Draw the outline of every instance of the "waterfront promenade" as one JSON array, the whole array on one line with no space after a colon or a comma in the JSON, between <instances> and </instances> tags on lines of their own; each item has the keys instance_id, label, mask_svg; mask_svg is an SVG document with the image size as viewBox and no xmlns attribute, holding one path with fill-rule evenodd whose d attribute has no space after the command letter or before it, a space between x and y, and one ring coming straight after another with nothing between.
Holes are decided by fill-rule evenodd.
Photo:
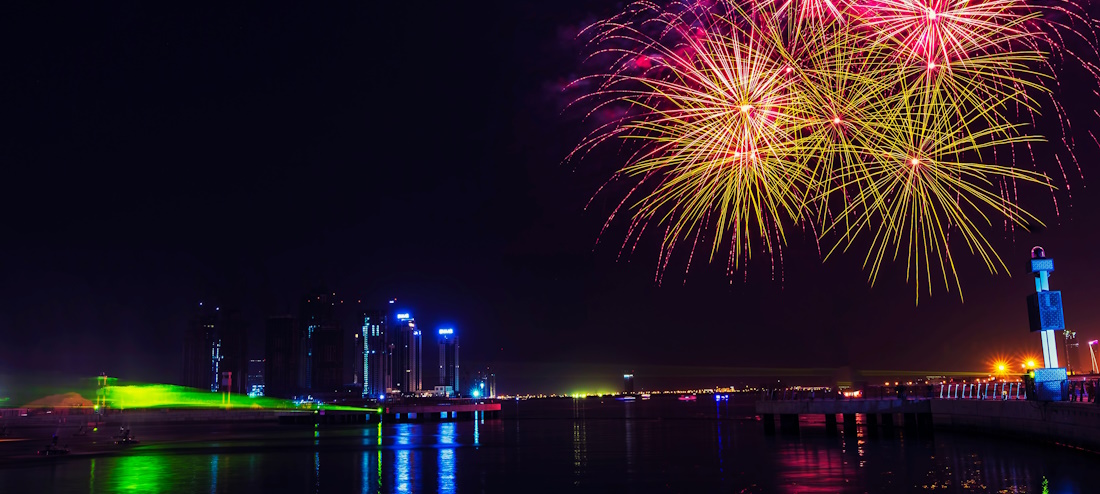
<instances>
[{"instance_id":1,"label":"waterfront promenade","mask_svg":"<svg viewBox=\"0 0 1100 494\"><path fill-rule=\"evenodd\" d=\"M1009 400L1007 395L977 395L965 398L940 398L937 392L931 398L811 398L807 395L789 399L766 399L755 402L755 411L763 419L765 431L774 433L778 417L780 433L798 433L798 417L802 415L824 415L827 431L837 431L837 416L841 415L846 434L854 433L857 415L864 415L864 423L869 427L886 427L899 426L921 430L940 429L987 434L1059 444L1100 452L1100 404L1087 402L1044 402L1013 398Z\"/></svg>"}]
</instances>

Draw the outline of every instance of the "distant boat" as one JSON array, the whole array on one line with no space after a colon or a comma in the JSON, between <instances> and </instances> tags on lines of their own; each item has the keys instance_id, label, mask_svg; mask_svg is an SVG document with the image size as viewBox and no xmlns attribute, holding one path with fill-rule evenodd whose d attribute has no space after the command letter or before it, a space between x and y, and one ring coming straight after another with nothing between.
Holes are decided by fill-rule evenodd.
<instances>
[{"instance_id":1,"label":"distant boat","mask_svg":"<svg viewBox=\"0 0 1100 494\"><path fill-rule=\"evenodd\" d=\"M650 393L642 393L641 396L642 400L646 400L650 399L651 395Z\"/></svg>"},{"instance_id":2,"label":"distant boat","mask_svg":"<svg viewBox=\"0 0 1100 494\"><path fill-rule=\"evenodd\" d=\"M678 401L692 402L696 401L696 395L682 395L678 397Z\"/></svg>"},{"instance_id":3,"label":"distant boat","mask_svg":"<svg viewBox=\"0 0 1100 494\"><path fill-rule=\"evenodd\" d=\"M634 401L637 399L633 396L627 395L629 396L621 396L616 398L616 400L623 401Z\"/></svg>"}]
</instances>

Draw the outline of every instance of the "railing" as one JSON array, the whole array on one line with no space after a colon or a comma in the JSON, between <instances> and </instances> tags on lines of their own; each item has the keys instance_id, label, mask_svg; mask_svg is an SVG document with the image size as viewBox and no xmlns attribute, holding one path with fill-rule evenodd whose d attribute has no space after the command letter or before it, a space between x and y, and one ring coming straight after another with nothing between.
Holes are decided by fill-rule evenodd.
<instances>
[{"instance_id":1,"label":"railing","mask_svg":"<svg viewBox=\"0 0 1100 494\"><path fill-rule=\"evenodd\" d=\"M1026 391L1022 382L991 382L989 383L954 383L896 386L867 386L854 395L850 392L839 392L835 390L819 388L814 389L806 388L764 390L759 398L763 401L806 400L894 399L916 400L937 398L941 399L1012 400L1026 400Z\"/></svg>"},{"instance_id":2,"label":"railing","mask_svg":"<svg viewBox=\"0 0 1100 494\"><path fill-rule=\"evenodd\" d=\"M938 398L943 399L1012 400L1026 400L1026 393L1023 382L991 382L989 383L950 383L940 384Z\"/></svg>"}]
</instances>

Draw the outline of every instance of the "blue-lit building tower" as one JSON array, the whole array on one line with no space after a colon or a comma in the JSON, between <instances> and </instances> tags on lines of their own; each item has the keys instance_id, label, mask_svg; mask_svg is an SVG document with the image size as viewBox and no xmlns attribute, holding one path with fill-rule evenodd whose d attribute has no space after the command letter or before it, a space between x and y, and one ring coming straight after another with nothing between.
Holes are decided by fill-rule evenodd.
<instances>
[{"instance_id":1,"label":"blue-lit building tower","mask_svg":"<svg viewBox=\"0 0 1100 494\"><path fill-rule=\"evenodd\" d=\"M385 393L393 384L387 381L390 376L386 318L384 311L371 310L363 312L362 317L361 337L363 341L362 375L363 387L363 397L377 398Z\"/></svg>"},{"instance_id":2,"label":"blue-lit building tower","mask_svg":"<svg viewBox=\"0 0 1100 494\"><path fill-rule=\"evenodd\" d=\"M459 344L458 337L453 328L441 328L437 331L439 340L439 382L447 391L448 396L455 396L462 393L459 384Z\"/></svg>"},{"instance_id":3,"label":"blue-lit building tower","mask_svg":"<svg viewBox=\"0 0 1100 494\"><path fill-rule=\"evenodd\" d=\"M1058 346L1055 332L1065 329L1061 292L1049 290L1049 275L1054 271L1052 258L1045 257L1045 251L1041 246L1032 247L1030 268L1035 277L1036 292L1028 297L1029 324L1032 332L1039 332L1041 336L1044 361L1044 368L1031 371L1028 377L1033 381L1034 391L1029 397L1045 401L1057 401L1062 399L1063 389L1067 376L1066 369L1059 367L1057 350Z\"/></svg>"},{"instance_id":4,"label":"blue-lit building tower","mask_svg":"<svg viewBox=\"0 0 1100 494\"><path fill-rule=\"evenodd\" d=\"M391 331L393 350L393 385L391 391L408 395L419 393L422 388L421 367L422 343L421 332L410 312L400 312L395 315Z\"/></svg>"}]
</instances>

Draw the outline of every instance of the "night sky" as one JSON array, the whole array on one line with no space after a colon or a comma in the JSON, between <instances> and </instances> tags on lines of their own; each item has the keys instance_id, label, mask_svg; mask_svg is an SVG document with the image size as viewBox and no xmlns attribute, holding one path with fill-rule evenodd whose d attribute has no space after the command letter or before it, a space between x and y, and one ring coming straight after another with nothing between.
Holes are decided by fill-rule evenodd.
<instances>
[{"instance_id":1,"label":"night sky","mask_svg":"<svg viewBox=\"0 0 1100 494\"><path fill-rule=\"evenodd\" d=\"M1086 340L1100 337L1097 197L1093 193L1097 151L1082 131L1077 152L1085 177L1066 164L1072 194L1059 190L1057 217L1049 192L1023 192L1047 228L1006 233L1000 224L986 229L1012 272L994 276L957 244L965 301L939 287L916 306L903 261L887 264L875 287L869 287L859 248L823 263L812 234L794 229L774 276L771 260L761 254L731 280L723 263L673 268L660 286L654 280L659 237L647 236L632 255L616 259L623 228L615 226L597 246L600 230L617 197L601 195L586 212L586 202L624 157L562 162L591 125L564 108L563 84L584 72L577 28L618 11L615 2L514 2L370 3L339 7L129 2L8 9L0 95L3 235L0 274L0 387L22 376L89 376L105 371L124 379L173 383L179 376L183 331L199 300L240 307L249 320L253 359L262 357L262 328L267 315L298 312L298 299L320 286L346 299L347 315L396 297L428 330L452 324L462 337L462 365L496 369L502 392L617 389L622 371L635 370L639 388L738 384L756 368L854 368L940 372L988 369L993 356L1041 355L1039 336L1027 333L1025 295L1035 290L1025 267L1031 245L1042 244L1057 264L1051 288L1063 290L1068 324ZM1087 113L1095 98L1068 83L1062 101L1088 101L1069 110ZM434 363L435 347L425 340L425 355ZM1054 162L1040 168L1059 175Z\"/></svg>"}]
</instances>

